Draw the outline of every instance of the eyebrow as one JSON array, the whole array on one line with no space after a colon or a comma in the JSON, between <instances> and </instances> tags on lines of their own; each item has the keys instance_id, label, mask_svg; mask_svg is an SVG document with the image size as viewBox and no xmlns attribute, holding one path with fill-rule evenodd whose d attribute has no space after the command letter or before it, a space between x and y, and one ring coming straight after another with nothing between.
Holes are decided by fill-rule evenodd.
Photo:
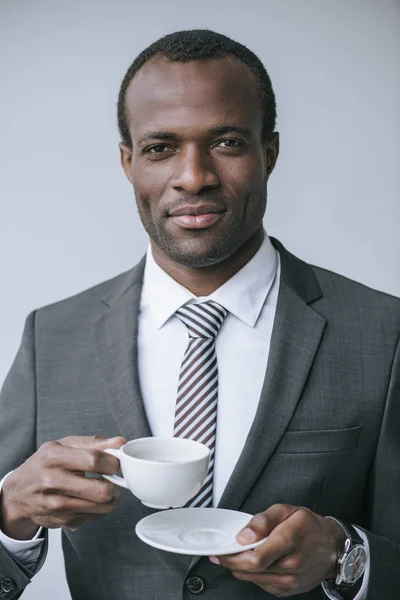
<instances>
[{"instance_id":1,"label":"eyebrow","mask_svg":"<svg viewBox=\"0 0 400 600\"><path fill-rule=\"evenodd\" d=\"M144 141L145 140L152 139L156 140L161 139L165 139L169 140L173 139L177 139L176 135L170 132L158 131L159 132L148 133L143 136L139 141L139 143Z\"/></svg>"},{"instance_id":2,"label":"eyebrow","mask_svg":"<svg viewBox=\"0 0 400 600\"><path fill-rule=\"evenodd\" d=\"M242 127L234 125L226 125L228 126L224 126L216 127L211 129L211 133L215 135L220 135L230 133L240 133L247 136L251 136L251 133L249 129Z\"/></svg>"},{"instance_id":3,"label":"eyebrow","mask_svg":"<svg viewBox=\"0 0 400 600\"><path fill-rule=\"evenodd\" d=\"M208 131L213 135L222 135L230 133L239 133L246 136L251 137L251 132L246 128L234 125L225 125L227 126L222 126L214 127ZM155 131L157 132L147 133L137 142L140 144L147 140L177 140L178 136L172 132L164 131Z\"/></svg>"}]
</instances>

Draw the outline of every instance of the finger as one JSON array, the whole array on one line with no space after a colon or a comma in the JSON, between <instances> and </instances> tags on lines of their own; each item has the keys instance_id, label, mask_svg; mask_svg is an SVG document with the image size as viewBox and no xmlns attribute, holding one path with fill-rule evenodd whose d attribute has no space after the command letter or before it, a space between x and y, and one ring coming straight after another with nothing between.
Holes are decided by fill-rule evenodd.
<instances>
[{"instance_id":1,"label":"finger","mask_svg":"<svg viewBox=\"0 0 400 600\"><path fill-rule=\"evenodd\" d=\"M119 448L126 443L126 439L120 436L110 438L106 438L99 435L93 436L68 436L62 439L58 440L58 443L64 446L76 448L86 448L90 449L91 448L100 450L104 450L108 448Z\"/></svg>"},{"instance_id":2,"label":"finger","mask_svg":"<svg viewBox=\"0 0 400 600\"><path fill-rule=\"evenodd\" d=\"M87 449L65 446L57 442L47 442L41 446L40 451L44 467L52 469L56 468L68 471L88 472L112 475L118 472L119 468L119 462L117 458L98 449Z\"/></svg>"},{"instance_id":3,"label":"finger","mask_svg":"<svg viewBox=\"0 0 400 600\"><path fill-rule=\"evenodd\" d=\"M264 543L254 549L231 555L210 557L210 561L230 569L234 569L246 571L257 572L263 571L271 565L274 565L276 561L286 556L294 551L291 528L289 524L285 522L275 528L267 538Z\"/></svg>"},{"instance_id":4,"label":"finger","mask_svg":"<svg viewBox=\"0 0 400 600\"><path fill-rule=\"evenodd\" d=\"M298 553L292 553L276 561L269 566L265 572L272 574L281 575L296 575L302 572L302 556Z\"/></svg>"},{"instance_id":5,"label":"finger","mask_svg":"<svg viewBox=\"0 0 400 600\"><path fill-rule=\"evenodd\" d=\"M77 498L102 504L107 503L114 498L119 498L121 494L121 488L105 479L97 479L85 477L74 473L70 473L62 470L53 470L50 474L46 473L47 483L46 487L43 486L41 491L45 494L56 494L64 496Z\"/></svg>"},{"instance_id":6,"label":"finger","mask_svg":"<svg viewBox=\"0 0 400 600\"><path fill-rule=\"evenodd\" d=\"M209 561L220 565L231 570L255 573L262 570L262 566L257 555L252 549L241 553L221 556L211 556Z\"/></svg>"},{"instance_id":7,"label":"finger","mask_svg":"<svg viewBox=\"0 0 400 600\"><path fill-rule=\"evenodd\" d=\"M237 541L244 545L260 540L265 537L278 525L290 517L299 508L289 505L279 504L275 504L265 511L257 514L252 518L245 528L240 531L237 536Z\"/></svg>"},{"instance_id":8,"label":"finger","mask_svg":"<svg viewBox=\"0 0 400 600\"><path fill-rule=\"evenodd\" d=\"M38 516L35 521L36 525L49 529L55 529L63 527L70 529L74 531L83 524L88 523L100 517L102 515L95 514L85 513L87 514L69 515L52 515Z\"/></svg>"},{"instance_id":9,"label":"finger","mask_svg":"<svg viewBox=\"0 0 400 600\"><path fill-rule=\"evenodd\" d=\"M55 519L64 519L65 522L73 518L77 515L98 515L107 514L113 510L118 504L119 498L113 498L107 503L102 504L76 498L74 498L58 495L53 495L46 498L45 499L38 516L42 518Z\"/></svg>"}]
</instances>

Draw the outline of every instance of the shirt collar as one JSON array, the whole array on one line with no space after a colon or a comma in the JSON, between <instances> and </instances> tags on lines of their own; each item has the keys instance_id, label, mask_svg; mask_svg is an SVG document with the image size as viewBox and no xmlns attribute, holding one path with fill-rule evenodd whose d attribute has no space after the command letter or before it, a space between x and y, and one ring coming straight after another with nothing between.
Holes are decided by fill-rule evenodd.
<instances>
[{"instance_id":1,"label":"shirt collar","mask_svg":"<svg viewBox=\"0 0 400 600\"><path fill-rule=\"evenodd\" d=\"M148 307L156 327L160 329L177 310L186 303L213 300L224 306L227 310L248 325L254 327L273 283L276 274L278 263L277 253L272 244L266 232L263 243L257 252L247 264L223 285L207 297L199 298L177 282L156 263L150 245L148 249L144 276L141 301L141 309Z\"/></svg>"}]
</instances>

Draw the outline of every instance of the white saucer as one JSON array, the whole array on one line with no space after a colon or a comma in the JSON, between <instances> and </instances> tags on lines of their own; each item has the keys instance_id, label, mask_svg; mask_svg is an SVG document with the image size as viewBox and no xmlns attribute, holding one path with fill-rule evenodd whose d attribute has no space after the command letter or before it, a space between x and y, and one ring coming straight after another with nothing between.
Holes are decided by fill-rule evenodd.
<instances>
[{"instance_id":1,"label":"white saucer","mask_svg":"<svg viewBox=\"0 0 400 600\"><path fill-rule=\"evenodd\" d=\"M234 554L257 547L264 542L266 538L257 542L247 545L240 545L236 540L236 536L249 522L253 515L231 510L215 508L182 508L163 511L148 516L140 520L135 527L136 534L144 542L156 548L167 551L186 555L205 556Z\"/></svg>"}]
</instances>

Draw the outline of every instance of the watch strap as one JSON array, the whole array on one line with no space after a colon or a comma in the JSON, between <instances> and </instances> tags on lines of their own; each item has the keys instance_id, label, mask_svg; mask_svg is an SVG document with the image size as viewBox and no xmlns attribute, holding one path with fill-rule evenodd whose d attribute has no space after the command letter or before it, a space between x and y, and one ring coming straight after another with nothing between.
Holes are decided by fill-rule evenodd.
<instances>
[{"instance_id":1,"label":"watch strap","mask_svg":"<svg viewBox=\"0 0 400 600\"><path fill-rule=\"evenodd\" d=\"M342 521L330 516L325 517L337 522L341 526L345 533L347 538L350 540L351 544L350 548L356 545L364 545L364 542L354 526L346 522Z\"/></svg>"}]
</instances>

